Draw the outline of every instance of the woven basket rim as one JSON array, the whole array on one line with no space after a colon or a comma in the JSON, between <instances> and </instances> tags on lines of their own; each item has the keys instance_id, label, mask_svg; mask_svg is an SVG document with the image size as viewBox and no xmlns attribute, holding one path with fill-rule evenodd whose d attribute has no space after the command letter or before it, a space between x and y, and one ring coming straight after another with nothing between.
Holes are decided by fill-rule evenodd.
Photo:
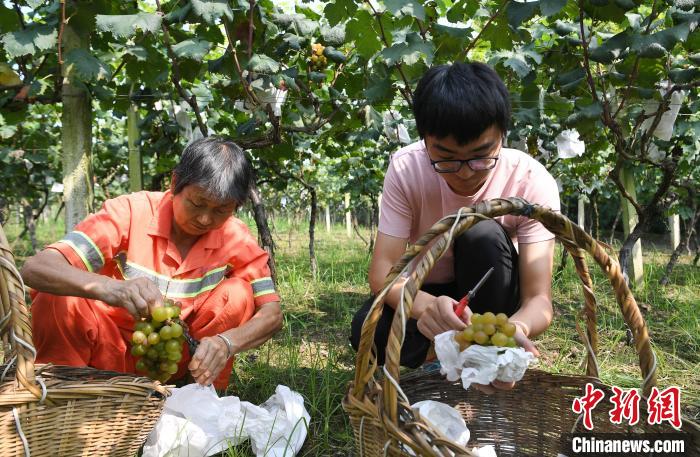
<instances>
[{"instance_id":1,"label":"woven basket rim","mask_svg":"<svg viewBox=\"0 0 700 457\"><path fill-rule=\"evenodd\" d=\"M31 322L25 298L25 288L4 232L0 225L0 335L10 351L4 354L7 363L0 367L0 406L6 425L0 435L0 445L8 455L28 455L33 452L43 455L48 451L52 454L58 449L81 449L85 455L135 455L160 415L170 390L159 382L140 376L106 371L88 367L73 367L35 363L36 351L33 344ZM107 436L93 433L94 427L104 427L107 423ZM60 442L54 442L59 432Z\"/></svg>"},{"instance_id":2,"label":"woven basket rim","mask_svg":"<svg viewBox=\"0 0 700 457\"><path fill-rule=\"evenodd\" d=\"M52 396L61 390L65 393L75 391L76 398L84 397L85 393L79 391L81 380L63 382L61 389L50 389L46 384L47 380L60 381L60 377L46 376L50 371L72 372L76 374L83 373L87 376L100 376L105 379L84 382L86 392L93 392L95 396L104 395L124 395L145 397L156 394L164 398L170 394L170 390L158 381L134 374L111 372L88 367L65 367L61 369L59 365L47 364L35 364L36 351L33 344L31 324L28 308L25 301L25 286L14 262L14 257L2 227L0 225L0 297L1 301L0 314L0 333L12 352L3 355L10 361L0 368L0 383L12 383L14 392L22 398L21 405L29 398L28 393L37 401L52 404ZM96 386L101 386L102 393L94 392ZM8 365L15 366L12 370ZM12 377L6 376L12 372ZM114 374L108 377L109 372ZM26 390L25 394L19 393Z\"/></svg>"},{"instance_id":3,"label":"woven basket rim","mask_svg":"<svg viewBox=\"0 0 700 457\"><path fill-rule=\"evenodd\" d=\"M651 346L645 321L614 257L605 252L609 247L598 242L562 214L520 198L513 197L486 200L473 207L465 207L439 221L415 243L407 247L406 251L387 276L382 290L378 293L363 325L356 361L355 377L349 386L342 405L351 417L373 417L381 423L392 440L405 441L414 451L421 450L428 455L436 455L426 443L441 443L437 447L443 451L457 452L461 455L470 455L466 449L449 442L428 424L422 422L414 417L409 420L420 423L421 437L417 439L415 427L408 433L403 429L407 422L399 416L409 414L399 384L399 364L403 325L411 312L413 299L433 265L446 251L456 237L479 221L506 215L515 215L538 220L549 230L571 255L584 289L585 306L582 312L586 322L585 332L578 329L587 349L587 374L599 381L596 357L597 346L596 311L597 306L592 283L584 257L587 252L602 268L613 288L625 321L633 332L643 380L642 392L646 394L656 382L656 360ZM409 276L404 287L405 291L395 313L386 350L386 363L383 370L384 376L380 383L376 360L371 351L375 330L388 291L407 271ZM418 254L423 256L411 271L406 270L409 264Z\"/></svg>"}]
</instances>

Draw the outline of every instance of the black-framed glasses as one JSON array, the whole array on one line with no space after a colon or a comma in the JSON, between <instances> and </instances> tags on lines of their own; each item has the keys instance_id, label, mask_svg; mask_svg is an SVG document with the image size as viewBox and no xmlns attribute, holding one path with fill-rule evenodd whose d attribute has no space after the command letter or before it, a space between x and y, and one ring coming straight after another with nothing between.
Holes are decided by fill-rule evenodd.
<instances>
[{"instance_id":1,"label":"black-framed glasses","mask_svg":"<svg viewBox=\"0 0 700 457\"><path fill-rule=\"evenodd\" d=\"M455 173L459 171L465 163L466 163L471 170L476 171L483 171L491 169L495 167L499 156L494 157L484 158L476 158L464 160L430 160L431 164L436 172L441 173Z\"/></svg>"}]
</instances>

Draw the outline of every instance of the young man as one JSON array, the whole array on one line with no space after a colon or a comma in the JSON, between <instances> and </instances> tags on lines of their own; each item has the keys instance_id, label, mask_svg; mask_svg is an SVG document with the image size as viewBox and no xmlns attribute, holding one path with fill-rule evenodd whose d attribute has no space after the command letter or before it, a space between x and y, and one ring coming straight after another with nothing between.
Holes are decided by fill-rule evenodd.
<instances>
[{"instance_id":1,"label":"young man","mask_svg":"<svg viewBox=\"0 0 700 457\"><path fill-rule=\"evenodd\" d=\"M378 236L369 272L369 281L372 295L379 292L390 269L402 255L408 243L413 243L441 218L457 212L460 207L473 206L486 199L517 196L555 210L560 209L557 183L543 166L525 153L503 147L511 113L508 91L494 70L481 63L456 63L432 68L422 77L415 92L413 109L420 141L403 148L393 155L385 177ZM554 236L538 222L524 217L505 216L477 224L462 234L442 259L436 264L416 297L401 354L401 365L416 367L424 362L431 341L438 334L451 329L463 329L469 321L472 312L505 312L517 326L516 342L536 355L537 351L530 339L542 333L552 320L551 281L554 245ZM388 335L401 288L401 282L388 293L383 315L377 327L375 339L379 364L383 364ZM494 272L478 293L463 316L455 316L454 303L465 295L492 266ZM372 301L368 300L353 318L351 343L358 348L361 328Z\"/></svg>"}]
</instances>

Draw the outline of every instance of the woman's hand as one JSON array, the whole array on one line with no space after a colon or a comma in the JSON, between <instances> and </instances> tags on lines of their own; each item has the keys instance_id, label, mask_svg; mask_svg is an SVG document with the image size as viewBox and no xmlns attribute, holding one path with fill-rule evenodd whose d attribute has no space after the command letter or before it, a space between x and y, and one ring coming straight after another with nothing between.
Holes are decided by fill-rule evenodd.
<instances>
[{"instance_id":1,"label":"woman's hand","mask_svg":"<svg viewBox=\"0 0 700 457\"><path fill-rule=\"evenodd\" d=\"M447 296L439 296L427 306L417 322L417 328L423 335L432 340L439 334L449 330L463 330L466 326L463 317L459 317L454 313L455 300ZM469 314L466 310L463 316Z\"/></svg>"},{"instance_id":2,"label":"woman's hand","mask_svg":"<svg viewBox=\"0 0 700 457\"><path fill-rule=\"evenodd\" d=\"M541 356L539 352L532 341L526 336L523 330L523 326L519 321L516 325L516 332L514 337L516 344L537 357ZM499 390L510 390L515 386L515 382L506 382L495 380L488 385L476 384L472 384L476 389L486 394L492 394Z\"/></svg>"},{"instance_id":3,"label":"woman's hand","mask_svg":"<svg viewBox=\"0 0 700 457\"><path fill-rule=\"evenodd\" d=\"M104 283L104 290L102 291L100 299L112 306L125 308L136 320L149 317L152 309L159 306L163 306L163 298L161 293L157 286L150 280L146 278L136 278L128 280L119 280L113 279Z\"/></svg>"},{"instance_id":4,"label":"woman's hand","mask_svg":"<svg viewBox=\"0 0 700 457\"><path fill-rule=\"evenodd\" d=\"M225 366L228 359L228 348L225 342L217 336L211 337L203 337L188 366L188 368L196 382L206 386L212 384Z\"/></svg>"}]
</instances>

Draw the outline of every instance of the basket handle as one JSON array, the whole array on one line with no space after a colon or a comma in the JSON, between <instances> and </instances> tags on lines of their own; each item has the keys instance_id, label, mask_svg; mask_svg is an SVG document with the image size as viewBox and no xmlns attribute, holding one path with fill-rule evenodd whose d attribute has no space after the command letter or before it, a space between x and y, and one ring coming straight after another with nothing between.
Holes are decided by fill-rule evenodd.
<instances>
[{"instance_id":1,"label":"basket handle","mask_svg":"<svg viewBox=\"0 0 700 457\"><path fill-rule=\"evenodd\" d=\"M587 345L589 362L595 359L594 351L597 344L595 324L595 300L592 293L592 285L583 256L584 251L589 253L601 267L610 280L625 321L633 333L643 380L642 390L646 396L656 381L655 374L656 366L647 328L638 306L627 285L618 263L606 253L599 243L565 216L549 209L515 197L489 200L481 202L473 208L462 208L458 214L446 217L439 221L413 245L409 246L400 260L391 270L382 291L378 294L364 322L357 356L355 381L351 392L356 397L362 394L376 371L376 362L371 352L376 327L381 315L387 293L406 269L409 262L425 249L429 243L434 242L408 278L393 320L386 349L385 377L383 387L384 410L392 422L397 423L397 410L400 350L403 340L405 323L410 315L414 298L434 264L445 252L455 237L483 219L506 215L525 216L539 221L559 240L572 255L578 273L584 285L586 304L584 311L587 321L587 331L591 344ZM593 371L594 364L589 363L589 374Z\"/></svg>"},{"instance_id":2,"label":"basket handle","mask_svg":"<svg viewBox=\"0 0 700 457\"><path fill-rule=\"evenodd\" d=\"M15 264L14 258L1 225L0 228L0 334L9 345L13 356L7 363L9 365L13 359L16 364L16 373L15 378L20 387L24 387L31 392L38 398L42 398L42 390L35 380L35 367L36 351L33 345L31 323L25 300L25 293L24 284Z\"/></svg>"}]
</instances>

